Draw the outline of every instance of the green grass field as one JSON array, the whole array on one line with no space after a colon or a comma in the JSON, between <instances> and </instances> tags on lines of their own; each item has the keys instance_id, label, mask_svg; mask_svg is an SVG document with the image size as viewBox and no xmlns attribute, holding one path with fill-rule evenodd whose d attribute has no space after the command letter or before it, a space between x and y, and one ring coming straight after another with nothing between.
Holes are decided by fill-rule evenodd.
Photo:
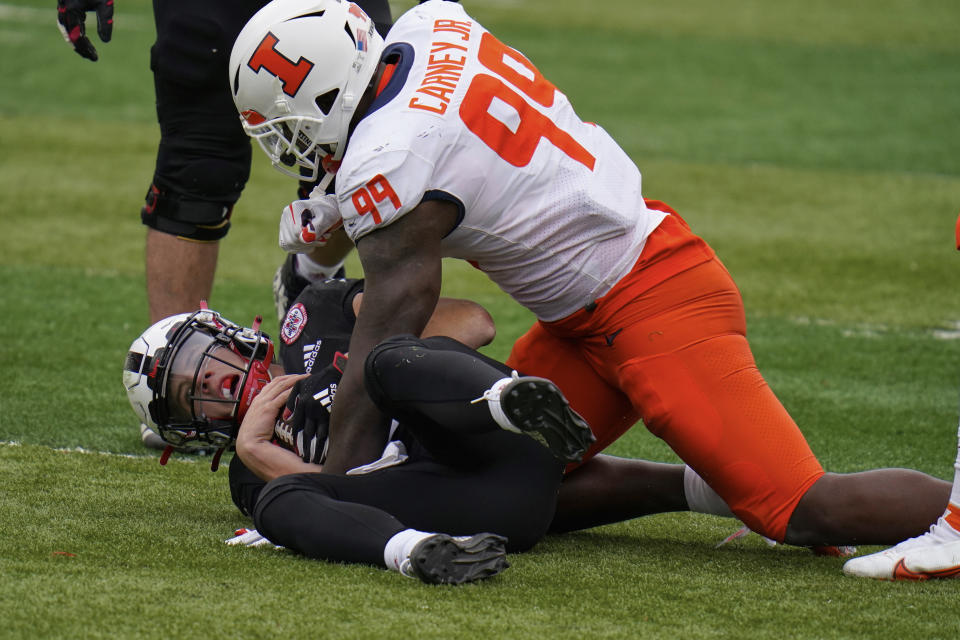
<instances>
[{"instance_id":1,"label":"green grass field","mask_svg":"<svg viewBox=\"0 0 960 640\"><path fill-rule=\"evenodd\" d=\"M139 210L151 175L158 136L147 53L154 35L148 0L118 0L113 43L96 43L102 59L94 65L71 52L56 30L53 0L1 0L0 5L0 626L0 638L957 638L959 583L887 584L845 578L839 561L749 538L715 550L714 545L738 527L734 521L686 514L661 515L572 535L549 537L497 579L463 588L432 588L379 569L311 562L280 551L227 548L221 541L245 522L230 503L225 470L212 475L204 458L176 457L165 468L142 446L119 379L125 349L147 323ZM645 194L671 204L715 247L742 288L756 357L769 382L798 421L824 465L835 472L904 465L950 479L955 458L960 349L960 255L954 249L954 225L960 206L960 6L955 0L685 0L646 3L618 0L590 5L563 0L463 0L472 13L506 42L519 48L571 97L581 116L610 130L642 168ZM276 214L294 196L294 185L259 156L221 256L212 306L241 322L260 312L275 331L269 280L283 255L276 245ZM468 266L447 264L446 293L480 300L495 315L500 333L487 352L501 358L532 318ZM670 450L639 426L614 446L613 453L675 462Z\"/></svg>"}]
</instances>

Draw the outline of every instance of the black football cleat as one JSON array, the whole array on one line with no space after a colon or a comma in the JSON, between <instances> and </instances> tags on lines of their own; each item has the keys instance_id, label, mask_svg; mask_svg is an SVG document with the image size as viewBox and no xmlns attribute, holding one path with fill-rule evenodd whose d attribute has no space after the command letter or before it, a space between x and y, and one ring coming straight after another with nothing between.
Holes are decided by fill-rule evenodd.
<instances>
[{"instance_id":1,"label":"black football cleat","mask_svg":"<svg viewBox=\"0 0 960 640\"><path fill-rule=\"evenodd\" d=\"M401 567L401 573L411 577L415 577L428 584L447 584L456 585L488 578L496 575L509 567L505 550L506 538L490 533L481 533L468 537L454 537L444 534L434 534L424 539L417 544Z\"/></svg>"},{"instance_id":2,"label":"black football cleat","mask_svg":"<svg viewBox=\"0 0 960 640\"><path fill-rule=\"evenodd\" d=\"M568 402L556 385L547 379L535 377L517 377L501 389L499 397L500 408L509 421L519 431L535 439L549 449L557 459L567 463L580 461L585 451L596 440L589 426L581 416L571 409Z\"/></svg>"}]
</instances>

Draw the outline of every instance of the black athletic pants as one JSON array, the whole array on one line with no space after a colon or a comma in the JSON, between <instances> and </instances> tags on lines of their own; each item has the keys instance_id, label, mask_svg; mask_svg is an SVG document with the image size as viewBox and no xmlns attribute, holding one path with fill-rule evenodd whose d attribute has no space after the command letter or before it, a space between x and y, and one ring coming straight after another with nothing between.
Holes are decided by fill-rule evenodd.
<instances>
[{"instance_id":1,"label":"black athletic pants","mask_svg":"<svg viewBox=\"0 0 960 640\"><path fill-rule=\"evenodd\" d=\"M544 535L552 519L563 466L543 447L527 436L502 431L490 418L486 402L470 403L510 370L450 339L399 336L377 346L366 362L365 379L372 396L383 410L399 419L429 453L411 447L411 459L404 464L361 475L297 474L276 479L262 488L253 510L255 527L272 542L315 558L383 565L383 549L390 537L406 528L459 535L492 532L508 537L510 551L528 550Z\"/></svg>"}]
</instances>

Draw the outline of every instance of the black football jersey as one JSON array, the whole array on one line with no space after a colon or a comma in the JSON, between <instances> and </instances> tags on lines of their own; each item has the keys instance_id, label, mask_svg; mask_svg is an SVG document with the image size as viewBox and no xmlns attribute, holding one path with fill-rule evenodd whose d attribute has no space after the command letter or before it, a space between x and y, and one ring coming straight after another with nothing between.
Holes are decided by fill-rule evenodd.
<instances>
[{"instance_id":1,"label":"black football jersey","mask_svg":"<svg viewBox=\"0 0 960 640\"><path fill-rule=\"evenodd\" d=\"M335 279L312 284L303 290L289 310L281 324L277 342L281 362L286 373L311 373L333 364L337 353L345 354L348 350L350 338L356 319L352 306L354 297L363 290L364 281L356 279Z\"/></svg>"}]
</instances>

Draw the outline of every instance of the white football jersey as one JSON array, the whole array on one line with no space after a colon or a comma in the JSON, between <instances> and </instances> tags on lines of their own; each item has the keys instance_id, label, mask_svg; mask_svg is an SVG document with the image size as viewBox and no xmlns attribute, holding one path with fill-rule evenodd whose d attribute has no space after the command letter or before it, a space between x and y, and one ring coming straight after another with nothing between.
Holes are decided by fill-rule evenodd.
<instances>
[{"instance_id":1,"label":"white football jersey","mask_svg":"<svg viewBox=\"0 0 960 640\"><path fill-rule=\"evenodd\" d=\"M466 259L482 270L506 292L545 321L561 319L607 292L634 265L648 236L666 215L646 208L641 193L641 175L633 162L600 126L580 121L567 99L523 55L500 42L467 14L459 3L431 0L405 13L390 30L383 59L396 64L393 74L351 137L337 176L337 198L347 233L354 241L396 220L427 199L445 199L457 205L461 214L457 227L442 241L443 256Z\"/></svg>"}]
</instances>

